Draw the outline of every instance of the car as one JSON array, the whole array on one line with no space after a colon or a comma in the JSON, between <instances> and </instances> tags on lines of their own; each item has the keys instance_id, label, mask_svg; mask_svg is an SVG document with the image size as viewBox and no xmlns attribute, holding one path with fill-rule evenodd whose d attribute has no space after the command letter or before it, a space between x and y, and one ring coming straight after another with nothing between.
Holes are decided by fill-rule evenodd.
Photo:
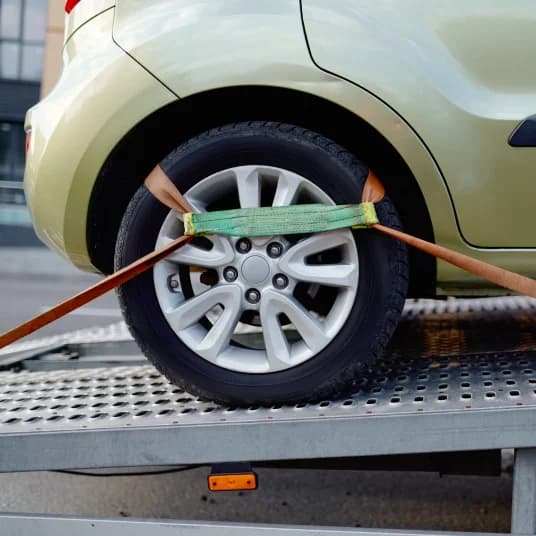
<instances>
[{"instance_id":1,"label":"car","mask_svg":"<svg viewBox=\"0 0 536 536\"><path fill-rule=\"evenodd\" d=\"M375 207L382 224L526 275L536 276L536 182L533 177L536 166L536 11L531 0L478 0L463 3L417 0L393 1L248 0L67 0L63 74L51 93L27 113L28 148L24 188L39 238L83 270L108 274L183 234L182 220L154 197L142 183L152 169L162 169L196 211L310 203L332 204L359 203L364 183L370 170L380 179L388 195ZM200 236L119 290L120 303L131 332L145 354L172 382L199 396L228 404L278 404L327 398L351 391L384 352L408 298L498 295L503 291L442 261L438 261L372 229L345 229L309 235L254 237Z\"/></svg>"}]
</instances>

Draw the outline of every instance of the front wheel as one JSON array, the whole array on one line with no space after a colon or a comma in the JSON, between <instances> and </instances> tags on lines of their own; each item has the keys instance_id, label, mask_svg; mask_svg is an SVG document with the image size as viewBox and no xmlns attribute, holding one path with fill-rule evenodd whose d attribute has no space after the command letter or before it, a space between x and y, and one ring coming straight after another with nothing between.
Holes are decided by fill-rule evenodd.
<instances>
[{"instance_id":1,"label":"front wheel","mask_svg":"<svg viewBox=\"0 0 536 536\"><path fill-rule=\"evenodd\" d=\"M398 321L405 298L407 283L406 248L399 242L372 230L342 230L305 236L284 235L259 238L212 236L197 238L142 275L119 289L119 298L129 327L146 356L173 382L189 392L215 401L236 404L264 404L316 400L351 390L357 376L381 354ZM224 126L207 132L178 147L160 165L197 211L310 203L358 203L368 171L354 156L333 142L304 128L278 123L252 122ZM116 249L116 266L121 267L183 234L182 222L142 186L133 198L122 221ZM392 202L386 198L376 206L381 223L393 227L401 227Z\"/></svg>"}]
</instances>

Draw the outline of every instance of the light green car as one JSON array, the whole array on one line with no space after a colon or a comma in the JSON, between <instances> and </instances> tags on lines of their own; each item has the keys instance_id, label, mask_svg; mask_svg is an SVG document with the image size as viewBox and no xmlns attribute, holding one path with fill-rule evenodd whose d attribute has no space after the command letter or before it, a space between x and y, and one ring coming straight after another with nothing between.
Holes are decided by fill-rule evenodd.
<instances>
[{"instance_id":1,"label":"light green car","mask_svg":"<svg viewBox=\"0 0 536 536\"><path fill-rule=\"evenodd\" d=\"M68 0L63 74L52 93L27 113L26 128L31 131L25 181L26 193L38 236L82 269L108 273L183 234L182 222L140 185L158 162L196 210L312 203L358 203L369 168L386 186L388 197L377 206L381 222L472 256L530 276L536 276L536 118L536 11L533 0L476 0L454 3L450 0L207 0ZM348 389L384 349L398 321L406 296L491 295L501 292L474 277L370 230L345 230L306 236L273 236L257 239L210 236L199 238L120 290L120 299L128 324L144 352L172 381L201 396L232 403L265 403L324 398Z\"/></svg>"}]
</instances>

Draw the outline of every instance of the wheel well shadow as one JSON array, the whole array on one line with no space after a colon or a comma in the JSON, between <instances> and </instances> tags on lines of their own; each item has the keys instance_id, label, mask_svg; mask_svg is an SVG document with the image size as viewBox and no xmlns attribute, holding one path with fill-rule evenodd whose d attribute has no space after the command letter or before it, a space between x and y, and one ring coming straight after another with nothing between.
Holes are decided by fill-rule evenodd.
<instances>
[{"instance_id":1,"label":"wheel well shadow","mask_svg":"<svg viewBox=\"0 0 536 536\"><path fill-rule=\"evenodd\" d=\"M415 178L402 158L391 144L369 124L349 111L331 102L307 93L280 88L252 86L230 88L213 90L178 100L158 110L134 127L111 152L97 178L90 201L87 224L87 246L92 263L104 273L112 273L115 243L121 219L131 198L151 169L180 143L206 130L229 123L252 120L265 120L286 122L313 130L335 141L349 150L371 167L382 180L398 211L405 231L433 242L433 229L424 198ZM436 260L416 250L409 251L410 271L409 295L413 297L433 296L435 292Z\"/></svg>"}]
</instances>

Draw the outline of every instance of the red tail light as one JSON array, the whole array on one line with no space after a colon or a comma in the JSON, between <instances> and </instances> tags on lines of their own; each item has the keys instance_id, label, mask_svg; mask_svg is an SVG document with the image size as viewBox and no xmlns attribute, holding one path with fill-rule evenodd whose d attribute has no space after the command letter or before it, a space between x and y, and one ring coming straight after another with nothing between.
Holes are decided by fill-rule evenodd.
<instances>
[{"instance_id":1,"label":"red tail light","mask_svg":"<svg viewBox=\"0 0 536 536\"><path fill-rule=\"evenodd\" d=\"M30 129L26 132L25 147L25 153L27 154L29 150L31 139L32 134L32 130Z\"/></svg>"},{"instance_id":2,"label":"red tail light","mask_svg":"<svg viewBox=\"0 0 536 536\"><path fill-rule=\"evenodd\" d=\"M68 15L72 10L80 1L81 0L66 0L65 6L65 10Z\"/></svg>"}]
</instances>

